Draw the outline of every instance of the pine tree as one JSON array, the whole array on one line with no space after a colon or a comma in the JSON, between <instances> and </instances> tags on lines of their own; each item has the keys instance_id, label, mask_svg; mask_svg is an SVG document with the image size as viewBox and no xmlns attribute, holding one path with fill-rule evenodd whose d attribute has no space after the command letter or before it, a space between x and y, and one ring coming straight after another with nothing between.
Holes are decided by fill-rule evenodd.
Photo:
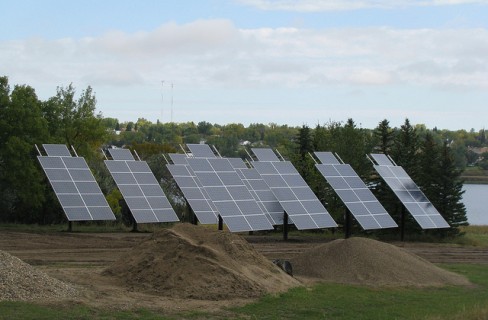
<instances>
[{"instance_id":1,"label":"pine tree","mask_svg":"<svg viewBox=\"0 0 488 320\"><path fill-rule=\"evenodd\" d=\"M434 205L451 227L450 229L439 229L438 232L441 236L454 236L460 233L459 227L462 226L468 225L466 213L466 209L462 201L463 189L463 181L460 179L461 171L456 168L452 152L446 141L441 148L440 156L438 180L438 198L432 201Z\"/></svg>"}]
</instances>

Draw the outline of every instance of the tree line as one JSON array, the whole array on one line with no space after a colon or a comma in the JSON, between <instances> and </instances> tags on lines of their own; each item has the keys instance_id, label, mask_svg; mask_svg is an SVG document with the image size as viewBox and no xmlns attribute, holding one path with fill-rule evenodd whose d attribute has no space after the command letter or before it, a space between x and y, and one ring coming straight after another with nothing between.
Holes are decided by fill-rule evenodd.
<instances>
[{"instance_id":1,"label":"tree line","mask_svg":"<svg viewBox=\"0 0 488 320\"><path fill-rule=\"evenodd\" d=\"M125 147L135 150L149 164L180 217L186 218L188 210L180 192L166 168L163 154L171 152L181 152L180 144L205 142L216 147L222 156L247 158L248 147L270 147L279 151L284 157L292 162L338 222L342 222L344 208L332 190L314 167L314 163L309 154L314 151L335 151L344 162L350 164L369 185L390 214L398 221L401 206L383 182L375 173L366 155L373 152L388 154L411 175L434 205L454 228L437 232L443 236L457 234L459 226L466 224L466 213L461 201L462 191L461 171L470 163L469 150L486 145L485 131L475 132L428 129L423 125L412 125L407 118L400 128L392 128L386 119L379 122L377 127L372 129L360 128L351 118L344 122L331 122L316 125L313 129L307 126L295 127L273 123L265 124L257 123L246 126L236 123L221 125L204 121L197 123L154 123L142 118L134 122L120 122L114 118L104 118L101 113L96 113L96 98L91 87L82 90L78 97L73 85L57 88L56 95L44 101L39 100L33 88L26 85L16 85L11 89L7 77L0 77L0 202L0 222L33 223L45 224L60 223L66 219L36 159L37 151L34 146L49 143L59 143L74 147L79 155L85 157L119 221L126 222L121 205L122 198L103 163L101 148L112 146ZM416 233L422 232L412 220L407 220L407 232Z\"/></svg>"}]
</instances>

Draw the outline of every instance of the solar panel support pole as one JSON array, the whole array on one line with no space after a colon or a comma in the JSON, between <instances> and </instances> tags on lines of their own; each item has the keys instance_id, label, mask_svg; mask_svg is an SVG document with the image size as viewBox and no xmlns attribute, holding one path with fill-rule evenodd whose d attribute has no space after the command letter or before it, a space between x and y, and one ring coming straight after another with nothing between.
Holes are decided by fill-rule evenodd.
<instances>
[{"instance_id":1,"label":"solar panel support pole","mask_svg":"<svg viewBox=\"0 0 488 320\"><path fill-rule=\"evenodd\" d=\"M283 219L283 240L286 241L288 240L288 215L285 210L284 212Z\"/></svg>"},{"instance_id":2,"label":"solar panel support pole","mask_svg":"<svg viewBox=\"0 0 488 320\"><path fill-rule=\"evenodd\" d=\"M67 232L72 232L72 221L68 221L68 227Z\"/></svg>"},{"instance_id":3,"label":"solar panel support pole","mask_svg":"<svg viewBox=\"0 0 488 320\"><path fill-rule=\"evenodd\" d=\"M345 239L348 239L351 235L351 213L348 208L347 210L346 208L345 214L345 218L344 229Z\"/></svg>"},{"instance_id":4,"label":"solar panel support pole","mask_svg":"<svg viewBox=\"0 0 488 320\"><path fill-rule=\"evenodd\" d=\"M219 214L218 216L218 230L223 230L223 220L221 216Z\"/></svg>"},{"instance_id":5,"label":"solar panel support pole","mask_svg":"<svg viewBox=\"0 0 488 320\"><path fill-rule=\"evenodd\" d=\"M405 221L406 213L405 206L402 206L401 212L400 223L400 237L402 242L404 241L405 231Z\"/></svg>"}]
</instances>

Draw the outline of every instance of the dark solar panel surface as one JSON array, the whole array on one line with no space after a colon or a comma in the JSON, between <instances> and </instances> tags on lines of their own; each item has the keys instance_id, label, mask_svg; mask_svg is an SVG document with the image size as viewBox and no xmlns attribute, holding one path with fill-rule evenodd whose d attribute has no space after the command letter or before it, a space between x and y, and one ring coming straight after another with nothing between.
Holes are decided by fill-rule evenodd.
<instances>
[{"instance_id":1,"label":"dark solar panel surface","mask_svg":"<svg viewBox=\"0 0 488 320\"><path fill-rule=\"evenodd\" d=\"M206 144L187 144L187 146L192 154L193 157L202 158L216 158L215 154L214 153L210 147Z\"/></svg>"},{"instance_id":2,"label":"dark solar panel surface","mask_svg":"<svg viewBox=\"0 0 488 320\"><path fill-rule=\"evenodd\" d=\"M222 158L188 158L187 161L190 167L207 193L220 214L224 222L232 232L263 230L273 229L272 225L267 218L235 171L228 159Z\"/></svg>"},{"instance_id":3,"label":"dark solar panel surface","mask_svg":"<svg viewBox=\"0 0 488 320\"><path fill-rule=\"evenodd\" d=\"M218 222L217 218L219 214L215 206L189 166L184 164L167 164L167 167L189 204L201 224L214 224ZM185 162L186 164L186 157Z\"/></svg>"},{"instance_id":4,"label":"dark solar panel surface","mask_svg":"<svg viewBox=\"0 0 488 320\"><path fill-rule=\"evenodd\" d=\"M309 187L290 162L286 161L257 161L252 163L254 167L271 190L292 221L298 229L311 229L333 227L337 226L328 212Z\"/></svg>"},{"instance_id":5,"label":"dark solar panel surface","mask_svg":"<svg viewBox=\"0 0 488 320\"><path fill-rule=\"evenodd\" d=\"M38 156L39 161L69 221L109 220L115 220L115 217L96 181L87 165L86 161L81 157L74 157L68 156L63 152L57 152L63 150L63 148L50 148L50 154L64 154L60 156ZM68 149L63 145L64 149Z\"/></svg>"},{"instance_id":6,"label":"dark solar panel surface","mask_svg":"<svg viewBox=\"0 0 488 320\"><path fill-rule=\"evenodd\" d=\"M401 166L395 166L384 154L370 154L377 163L385 163L383 164L374 166L375 169L396 195L410 213L423 229L447 228L451 227L449 225L442 216Z\"/></svg>"},{"instance_id":7,"label":"dark solar panel surface","mask_svg":"<svg viewBox=\"0 0 488 320\"><path fill-rule=\"evenodd\" d=\"M315 154L323 164L316 164L317 168L334 190L364 230L398 227L396 223L349 164L342 164L336 159L332 153L328 152L315 152Z\"/></svg>"},{"instance_id":8,"label":"dark solar panel surface","mask_svg":"<svg viewBox=\"0 0 488 320\"><path fill-rule=\"evenodd\" d=\"M239 158L228 158L237 173L247 188L269 220L274 225L279 225L283 224L283 219L284 211L271 190L260 176L256 169L247 167L243 160Z\"/></svg>"},{"instance_id":9,"label":"dark solar panel surface","mask_svg":"<svg viewBox=\"0 0 488 320\"><path fill-rule=\"evenodd\" d=\"M127 160L129 154L118 152L114 155L122 160L105 160L105 163L123 196L136 222L141 223L173 222L179 220L176 214L160 186L154 175L145 161ZM126 150L124 149L111 149L114 150Z\"/></svg>"},{"instance_id":10,"label":"dark solar panel surface","mask_svg":"<svg viewBox=\"0 0 488 320\"><path fill-rule=\"evenodd\" d=\"M280 161L280 160L274 152L269 148L251 148L252 151L259 161Z\"/></svg>"}]
</instances>

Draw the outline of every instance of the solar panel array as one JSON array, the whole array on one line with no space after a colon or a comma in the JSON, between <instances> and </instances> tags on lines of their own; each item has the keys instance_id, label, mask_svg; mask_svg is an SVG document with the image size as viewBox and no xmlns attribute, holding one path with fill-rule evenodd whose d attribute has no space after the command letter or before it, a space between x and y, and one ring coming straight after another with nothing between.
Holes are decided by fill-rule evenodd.
<instances>
[{"instance_id":1,"label":"solar panel array","mask_svg":"<svg viewBox=\"0 0 488 320\"><path fill-rule=\"evenodd\" d=\"M315 164L316 167L341 199L354 217L365 230L398 227L395 222L369 189L349 164L341 164L335 156L330 152L314 152L316 156L323 164Z\"/></svg>"},{"instance_id":2,"label":"solar panel array","mask_svg":"<svg viewBox=\"0 0 488 320\"><path fill-rule=\"evenodd\" d=\"M264 230L273 229L273 227L235 171L228 159L222 158L187 158L187 162L214 204L218 211L224 222L232 232Z\"/></svg>"},{"instance_id":3,"label":"solar panel array","mask_svg":"<svg viewBox=\"0 0 488 320\"><path fill-rule=\"evenodd\" d=\"M189 166L184 164L167 164L167 167L187 201L193 211L201 224L213 224L217 223L218 215L219 214L217 209ZM186 156L185 155L184 162L186 163ZM177 159L182 160L177 155ZM174 160L173 156L170 155L170 157Z\"/></svg>"},{"instance_id":4,"label":"solar panel array","mask_svg":"<svg viewBox=\"0 0 488 320\"><path fill-rule=\"evenodd\" d=\"M270 222L274 225L279 225L283 224L284 209L281 206L271 190L259 174L256 169L247 167L243 160L239 158L228 158L237 173L267 217Z\"/></svg>"},{"instance_id":5,"label":"solar panel array","mask_svg":"<svg viewBox=\"0 0 488 320\"><path fill-rule=\"evenodd\" d=\"M65 145L57 145L47 144L43 146L48 156L38 156L38 159L69 221L110 220L115 220L115 217L86 162L84 158L80 157L72 157L69 151Z\"/></svg>"},{"instance_id":6,"label":"solar panel array","mask_svg":"<svg viewBox=\"0 0 488 320\"><path fill-rule=\"evenodd\" d=\"M406 172L401 166L396 166L383 154L371 154L371 157L379 164L374 166L375 169L392 190L423 229L444 228L449 228L450 226Z\"/></svg>"},{"instance_id":7,"label":"solar panel array","mask_svg":"<svg viewBox=\"0 0 488 320\"><path fill-rule=\"evenodd\" d=\"M265 157L261 156L266 153L255 154L260 161L255 161L252 164L278 200L281 206L286 212L292 221L298 229L311 229L331 227L336 227L337 225L328 212L290 162L286 161L265 161L260 159L272 159L267 152Z\"/></svg>"},{"instance_id":8,"label":"solar panel array","mask_svg":"<svg viewBox=\"0 0 488 320\"><path fill-rule=\"evenodd\" d=\"M105 160L105 163L123 196L136 222L141 223L171 222L179 220L171 205L165 195L154 175L145 161L136 161L128 149L109 149L110 154L114 160Z\"/></svg>"}]
</instances>

